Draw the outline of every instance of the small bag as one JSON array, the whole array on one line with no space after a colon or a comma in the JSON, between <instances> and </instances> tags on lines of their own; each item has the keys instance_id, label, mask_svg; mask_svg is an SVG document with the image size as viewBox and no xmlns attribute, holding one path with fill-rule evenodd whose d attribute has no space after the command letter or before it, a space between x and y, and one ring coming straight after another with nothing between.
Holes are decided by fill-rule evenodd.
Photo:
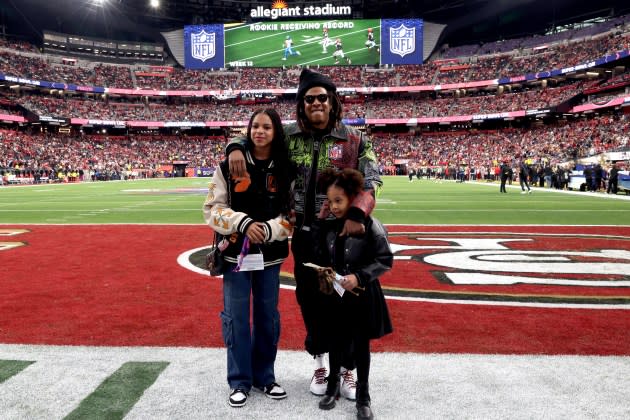
<instances>
[{"instance_id":1,"label":"small bag","mask_svg":"<svg viewBox=\"0 0 630 420\"><path fill-rule=\"evenodd\" d=\"M223 251L225 248L222 249L222 242L226 240L221 234L215 233L214 242L210 249L210 252L206 256L206 266L211 276L219 276L223 274L225 266L225 261L223 255Z\"/></svg>"},{"instance_id":2,"label":"small bag","mask_svg":"<svg viewBox=\"0 0 630 420\"><path fill-rule=\"evenodd\" d=\"M212 247L211 245L210 251L206 256L206 266L211 276L220 276L224 273L226 264L224 258L223 253L229 244L225 236L215 232ZM231 199L230 186L228 182L227 187L227 201L229 207L231 204ZM222 167L220 166L216 169L223 171ZM223 174L225 179L225 173L222 172Z\"/></svg>"}]
</instances>

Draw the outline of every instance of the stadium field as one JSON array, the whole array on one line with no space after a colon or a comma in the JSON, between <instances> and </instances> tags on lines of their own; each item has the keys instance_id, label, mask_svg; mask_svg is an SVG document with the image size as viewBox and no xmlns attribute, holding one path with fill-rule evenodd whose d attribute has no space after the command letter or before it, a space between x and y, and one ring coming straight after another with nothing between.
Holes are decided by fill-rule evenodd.
<instances>
[{"instance_id":1,"label":"stadium field","mask_svg":"<svg viewBox=\"0 0 630 420\"><path fill-rule=\"evenodd\" d=\"M322 53L323 26L329 25L329 37L333 41L338 38L342 41L345 55L350 58L353 65L376 64L380 62L380 54L374 50L368 50L365 45L368 27L373 29L377 46L381 39L379 19L363 19L359 20L333 20L309 21L308 24L316 27L312 29L292 29L288 27L292 22L279 22L276 29L267 31L251 31L249 25L233 26L225 29L225 63L238 62L250 62L252 66L263 67L301 66L307 65L314 66L328 66L336 64L332 54L335 50L334 45L328 46L326 55ZM287 36L291 36L294 51L299 51L300 55L289 56L287 60L283 60L284 44ZM346 64L345 60L340 60L340 64ZM293 22L297 24L306 22Z\"/></svg>"},{"instance_id":2,"label":"stadium field","mask_svg":"<svg viewBox=\"0 0 630 420\"><path fill-rule=\"evenodd\" d=\"M387 224L395 257L394 268L380 279L394 324L394 333L374 342L370 383L375 414L380 419L524 418L621 419L630 416L626 398L630 374L630 222L628 197L534 189L534 194L521 195L518 186L508 187L508 194L500 194L498 184L419 181L387 176L374 213ZM170 179L3 187L0 193L0 418L12 419L191 419L224 418L334 419L355 417L354 403L341 399L335 409L325 413L317 408L317 399L308 392L310 361L303 349L304 327L294 295L291 257L282 266L280 301L282 327L275 375L290 395L286 400L272 401L253 391L245 409L233 409L227 405L224 346L221 331L221 279L209 276L202 263L211 239L211 230L202 223L201 208L209 178Z\"/></svg>"},{"instance_id":3,"label":"stadium field","mask_svg":"<svg viewBox=\"0 0 630 420\"><path fill-rule=\"evenodd\" d=\"M429 180L415 180L410 183L406 177L384 177L384 187L378 197L375 215L386 224L421 224L449 225L456 224L489 225L498 224L521 225L630 225L630 197L621 195L616 196L580 192L570 193L535 187L532 194L522 195L517 185L508 188L508 194L499 194L497 184L440 182ZM190 224L203 223L200 210L207 190L207 178L177 178L171 179L44 185L0 189L0 223L88 224L111 223L145 223Z\"/></svg>"}]
</instances>

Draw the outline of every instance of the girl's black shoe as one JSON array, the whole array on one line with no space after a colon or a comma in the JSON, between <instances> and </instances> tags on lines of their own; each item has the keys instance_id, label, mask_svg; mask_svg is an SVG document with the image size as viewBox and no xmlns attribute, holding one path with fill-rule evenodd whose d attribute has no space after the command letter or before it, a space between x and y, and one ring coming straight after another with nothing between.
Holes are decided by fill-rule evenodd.
<instances>
[{"instance_id":1,"label":"girl's black shoe","mask_svg":"<svg viewBox=\"0 0 630 420\"><path fill-rule=\"evenodd\" d=\"M374 418L374 416L370 406L371 404L371 399L369 393L369 386L367 382L357 382L357 388L356 397L357 419L363 419L370 420Z\"/></svg>"},{"instance_id":2,"label":"girl's black shoe","mask_svg":"<svg viewBox=\"0 0 630 420\"><path fill-rule=\"evenodd\" d=\"M369 404L368 402L367 405L357 404L357 419L362 419L360 420L368 419L370 420L374 418L373 413Z\"/></svg>"},{"instance_id":3,"label":"girl's black shoe","mask_svg":"<svg viewBox=\"0 0 630 420\"><path fill-rule=\"evenodd\" d=\"M328 383L326 393L321 399L319 403L319 408L323 410L329 410L335 407L336 401L339 397L340 393L340 384L339 380L338 375L333 376L328 376Z\"/></svg>"}]
</instances>

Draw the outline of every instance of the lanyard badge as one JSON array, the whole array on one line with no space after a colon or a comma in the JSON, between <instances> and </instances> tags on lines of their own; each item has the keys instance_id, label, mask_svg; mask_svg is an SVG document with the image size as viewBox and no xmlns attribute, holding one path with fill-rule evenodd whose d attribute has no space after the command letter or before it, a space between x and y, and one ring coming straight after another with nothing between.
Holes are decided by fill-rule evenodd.
<instances>
[{"instance_id":1,"label":"lanyard badge","mask_svg":"<svg viewBox=\"0 0 630 420\"><path fill-rule=\"evenodd\" d=\"M236 267L233 270L233 272L246 271L256 271L264 269L264 261L262 253L254 254L249 254L250 243L248 237L245 237L243 243Z\"/></svg>"}]
</instances>

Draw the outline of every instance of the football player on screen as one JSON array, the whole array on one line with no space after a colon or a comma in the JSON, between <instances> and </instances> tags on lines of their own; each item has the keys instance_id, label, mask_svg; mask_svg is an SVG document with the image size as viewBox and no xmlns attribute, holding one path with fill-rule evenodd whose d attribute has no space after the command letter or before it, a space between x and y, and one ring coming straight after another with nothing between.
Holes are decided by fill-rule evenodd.
<instances>
[{"instance_id":1,"label":"football player on screen","mask_svg":"<svg viewBox=\"0 0 630 420\"><path fill-rule=\"evenodd\" d=\"M328 47L334 45L334 43L332 39L330 39L329 34L328 28L324 27L323 30L323 38L320 42L322 46L322 54L326 54L328 51Z\"/></svg>"},{"instance_id":2,"label":"football player on screen","mask_svg":"<svg viewBox=\"0 0 630 420\"><path fill-rule=\"evenodd\" d=\"M332 55L332 56L335 60L335 64L339 64L339 58L341 58L345 60L347 64L351 64L351 61L349 57L345 56L341 39L337 38L335 42L335 50Z\"/></svg>"},{"instance_id":3,"label":"football player on screen","mask_svg":"<svg viewBox=\"0 0 630 420\"><path fill-rule=\"evenodd\" d=\"M372 28L368 28L367 33L367 39L365 43L366 47L370 50L374 50L378 53L379 52L379 48L376 44L374 36L373 29Z\"/></svg>"},{"instance_id":4,"label":"football player on screen","mask_svg":"<svg viewBox=\"0 0 630 420\"><path fill-rule=\"evenodd\" d=\"M287 60L288 55L289 56L300 55L302 54L298 51L293 49L293 43L292 39L290 35L287 35L286 38L283 43L284 51L282 60Z\"/></svg>"}]
</instances>

